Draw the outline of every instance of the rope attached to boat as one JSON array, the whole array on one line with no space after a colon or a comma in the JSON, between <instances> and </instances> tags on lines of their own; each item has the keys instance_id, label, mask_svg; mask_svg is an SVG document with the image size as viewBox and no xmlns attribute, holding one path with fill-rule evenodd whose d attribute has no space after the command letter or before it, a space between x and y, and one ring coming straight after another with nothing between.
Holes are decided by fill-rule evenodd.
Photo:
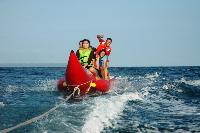
<instances>
[{"instance_id":1,"label":"rope attached to boat","mask_svg":"<svg viewBox=\"0 0 200 133\"><path fill-rule=\"evenodd\" d=\"M75 92L78 91L77 94L78 92L78 96L80 96L80 88L79 87L81 86L89 83L90 84L88 90L87 88L86 93L89 92L91 87L96 87L96 84L92 82L92 80L89 81L78 85L72 85L66 84L66 81L63 85L63 86L70 87L74 87L73 93L74 93L73 97L74 95L75 97Z\"/></svg>"},{"instance_id":2,"label":"rope attached to boat","mask_svg":"<svg viewBox=\"0 0 200 133\"><path fill-rule=\"evenodd\" d=\"M49 116L47 115L54 111L64 103L69 100L72 96L75 96L76 90L79 97L80 95L80 89L79 87L86 84L91 83L92 83L92 81L88 81L88 82L83 83L79 85L66 85L69 86L74 86L74 89L72 93L64 99L64 101L52 108L46 112L38 116L24 122L20 123L15 126L1 130L0 129L0 133L7 133L21 127L32 123L35 122L40 119L46 116ZM89 90L91 86L91 84L88 89Z\"/></svg>"},{"instance_id":3,"label":"rope attached to boat","mask_svg":"<svg viewBox=\"0 0 200 133\"><path fill-rule=\"evenodd\" d=\"M80 90L79 86L78 86L74 88L73 93L73 95L74 97L77 90L77 95L80 96Z\"/></svg>"},{"instance_id":4,"label":"rope attached to boat","mask_svg":"<svg viewBox=\"0 0 200 133\"><path fill-rule=\"evenodd\" d=\"M71 85L65 84L68 86L74 87L78 87L92 82L92 80L89 81L78 85Z\"/></svg>"}]
</instances>

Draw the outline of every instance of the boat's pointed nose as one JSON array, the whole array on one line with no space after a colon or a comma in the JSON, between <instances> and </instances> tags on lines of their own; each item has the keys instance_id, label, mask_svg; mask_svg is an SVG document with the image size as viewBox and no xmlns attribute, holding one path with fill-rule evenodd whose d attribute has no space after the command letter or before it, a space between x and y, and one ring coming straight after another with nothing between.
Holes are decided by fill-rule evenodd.
<instances>
[{"instance_id":1,"label":"boat's pointed nose","mask_svg":"<svg viewBox=\"0 0 200 133\"><path fill-rule=\"evenodd\" d=\"M65 78L68 85L80 85L88 82L92 80L92 75L89 75L85 69L85 68L82 67L74 51L72 50L69 57L68 64L66 69ZM84 91L87 91L83 89L87 88L86 89L89 87L89 83L88 85L87 83L85 87L80 87L82 91L86 92Z\"/></svg>"}]
</instances>

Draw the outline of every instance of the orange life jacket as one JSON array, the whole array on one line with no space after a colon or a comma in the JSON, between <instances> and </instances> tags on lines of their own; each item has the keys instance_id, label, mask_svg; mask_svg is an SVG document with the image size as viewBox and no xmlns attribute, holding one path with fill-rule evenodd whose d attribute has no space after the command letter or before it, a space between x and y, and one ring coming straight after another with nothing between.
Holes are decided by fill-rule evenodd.
<instances>
[{"instance_id":1,"label":"orange life jacket","mask_svg":"<svg viewBox=\"0 0 200 133\"><path fill-rule=\"evenodd\" d=\"M107 47L105 43L107 43L103 40L98 41L100 42L99 45L96 50L96 54L100 54L98 53L103 49L105 49L107 57L108 56L109 56L111 52L111 47L109 46Z\"/></svg>"}]
</instances>

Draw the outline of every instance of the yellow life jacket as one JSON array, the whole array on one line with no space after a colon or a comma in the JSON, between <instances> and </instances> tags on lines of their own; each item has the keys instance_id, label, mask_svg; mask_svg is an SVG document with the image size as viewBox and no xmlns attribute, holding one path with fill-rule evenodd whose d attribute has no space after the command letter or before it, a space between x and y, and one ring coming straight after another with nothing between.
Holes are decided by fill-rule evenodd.
<instances>
[{"instance_id":1,"label":"yellow life jacket","mask_svg":"<svg viewBox=\"0 0 200 133\"><path fill-rule=\"evenodd\" d=\"M81 65L83 65L88 62L88 60L92 50L91 48L86 49L82 48L80 48L79 51L80 55L79 58Z\"/></svg>"}]
</instances>

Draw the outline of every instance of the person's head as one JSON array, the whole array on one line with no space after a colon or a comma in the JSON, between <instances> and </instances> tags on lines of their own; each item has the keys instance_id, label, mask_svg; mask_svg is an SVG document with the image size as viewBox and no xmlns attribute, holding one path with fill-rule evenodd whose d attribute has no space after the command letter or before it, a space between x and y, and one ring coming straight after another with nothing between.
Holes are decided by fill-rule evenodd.
<instances>
[{"instance_id":1,"label":"person's head","mask_svg":"<svg viewBox=\"0 0 200 133\"><path fill-rule=\"evenodd\" d=\"M79 41L79 48L82 48L82 41L83 40Z\"/></svg>"},{"instance_id":2,"label":"person's head","mask_svg":"<svg viewBox=\"0 0 200 133\"><path fill-rule=\"evenodd\" d=\"M103 35L102 34L98 34L97 37L99 39L103 38Z\"/></svg>"},{"instance_id":3,"label":"person's head","mask_svg":"<svg viewBox=\"0 0 200 133\"><path fill-rule=\"evenodd\" d=\"M111 38L107 38L106 43L106 45L107 47L111 45L112 41L112 39Z\"/></svg>"},{"instance_id":4,"label":"person's head","mask_svg":"<svg viewBox=\"0 0 200 133\"><path fill-rule=\"evenodd\" d=\"M90 46L90 41L87 39L83 39L82 42L82 47L85 48L89 48Z\"/></svg>"},{"instance_id":5,"label":"person's head","mask_svg":"<svg viewBox=\"0 0 200 133\"><path fill-rule=\"evenodd\" d=\"M105 49L102 49L99 53L99 55L100 57L104 57L106 53Z\"/></svg>"}]
</instances>

